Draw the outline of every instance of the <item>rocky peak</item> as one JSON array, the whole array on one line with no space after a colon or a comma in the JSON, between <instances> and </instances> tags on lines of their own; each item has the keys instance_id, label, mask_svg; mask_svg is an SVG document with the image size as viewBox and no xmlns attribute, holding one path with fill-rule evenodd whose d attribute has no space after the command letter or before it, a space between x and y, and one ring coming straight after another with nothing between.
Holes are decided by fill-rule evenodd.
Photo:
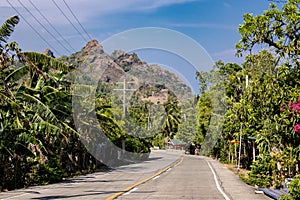
<instances>
[{"instance_id":1,"label":"rocky peak","mask_svg":"<svg viewBox=\"0 0 300 200\"><path fill-rule=\"evenodd\" d=\"M83 53L87 54L91 52L97 53L101 54L104 53L103 46L99 44L100 43L96 40L91 40L91 42L90 40L82 50Z\"/></svg>"},{"instance_id":2,"label":"rocky peak","mask_svg":"<svg viewBox=\"0 0 300 200\"><path fill-rule=\"evenodd\" d=\"M44 50L43 53L45 55L55 58L54 53L48 48Z\"/></svg>"},{"instance_id":3,"label":"rocky peak","mask_svg":"<svg viewBox=\"0 0 300 200\"><path fill-rule=\"evenodd\" d=\"M127 53L122 50L116 50L112 52L111 57L115 60L116 60L121 57L124 57L126 54Z\"/></svg>"},{"instance_id":4,"label":"rocky peak","mask_svg":"<svg viewBox=\"0 0 300 200\"><path fill-rule=\"evenodd\" d=\"M110 55L106 54L102 46L95 40L91 40L80 51L75 53L68 57L65 57L63 61L76 67L80 67L84 73L91 76L95 76L97 80L110 84L113 84L118 82L125 77L129 80L133 80L137 85L150 84L154 84L154 88L159 84L164 86L163 88L157 87L160 90L167 88L171 91L176 91L176 95L181 97L179 99L189 99L189 95L191 94L191 89L175 74L161 68L157 65L149 65L144 61L140 59L136 53L127 53L121 50L116 50ZM155 103L162 103L166 102L168 98L166 90L161 92L162 93L152 94L153 98L151 99L147 95L145 100L149 100Z\"/></svg>"}]
</instances>

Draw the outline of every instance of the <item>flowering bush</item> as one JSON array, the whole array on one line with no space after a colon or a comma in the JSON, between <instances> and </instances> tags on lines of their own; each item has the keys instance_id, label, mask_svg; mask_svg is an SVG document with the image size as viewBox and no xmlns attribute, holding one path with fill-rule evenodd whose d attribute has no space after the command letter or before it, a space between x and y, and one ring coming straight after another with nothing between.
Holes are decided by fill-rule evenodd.
<instances>
[{"instance_id":1,"label":"flowering bush","mask_svg":"<svg viewBox=\"0 0 300 200\"><path fill-rule=\"evenodd\" d=\"M289 102L289 106L288 104L290 111L291 109L291 113L294 115L298 112L300 111L300 100L299 98L297 103L291 102L293 101ZM296 132L299 136L300 134L300 124L296 124L295 123L294 128L295 134Z\"/></svg>"},{"instance_id":2,"label":"flowering bush","mask_svg":"<svg viewBox=\"0 0 300 200\"><path fill-rule=\"evenodd\" d=\"M300 134L300 124L296 124L294 127L294 129L295 133Z\"/></svg>"}]
</instances>

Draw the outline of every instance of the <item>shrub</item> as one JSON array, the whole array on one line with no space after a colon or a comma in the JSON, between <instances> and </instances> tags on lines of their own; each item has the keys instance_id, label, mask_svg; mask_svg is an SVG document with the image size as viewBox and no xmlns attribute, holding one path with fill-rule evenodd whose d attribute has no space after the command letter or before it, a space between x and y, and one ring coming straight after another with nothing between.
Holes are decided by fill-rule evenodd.
<instances>
[{"instance_id":1,"label":"shrub","mask_svg":"<svg viewBox=\"0 0 300 200\"><path fill-rule=\"evenodd\" d=\"M269 187L272 185L273 177L272 179L272 174L271 157L268 155L264 155L262 154L258 156L256 162L255 160L251 166L251 171L249 175L249 179L247 182L248 184L253 185L257 185L260 187Z\"/></svg>"},{"instance_id":2,"label":"shrub","mask_svg":"<svg viewBox=\"0 0 300 200\"><path fill-rule=\"evenodd\" d=\"M280 196L279 200L299 200L300 198L300 175L296 176L294 180L290 183L288 190L289 195L284 195Z\"/></svg>"}]
</instances>

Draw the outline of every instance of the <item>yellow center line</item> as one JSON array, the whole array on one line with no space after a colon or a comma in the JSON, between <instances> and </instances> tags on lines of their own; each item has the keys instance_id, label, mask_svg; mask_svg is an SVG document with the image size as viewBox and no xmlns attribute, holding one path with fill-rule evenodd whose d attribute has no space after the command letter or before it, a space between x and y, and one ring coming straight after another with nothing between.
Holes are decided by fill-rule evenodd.
<instances>
[{"instance_id":1,"label":"yellow center line","mask_svg":"<svg viewBox=\"0 0 300 200\"><path fill-rule=\"evenodd\" d=\"M153 175L135 184L130 186L119 192L114 194L107 198L105 199L108 200L112 200L131 190L137 186L142 184L146 182L163 173L169 169L173 167L176 167L183 162L183 156L181 156L181 157L177 162L172 165L168 166L163 169L159 171Z\"/></svg>"}]
</instances>

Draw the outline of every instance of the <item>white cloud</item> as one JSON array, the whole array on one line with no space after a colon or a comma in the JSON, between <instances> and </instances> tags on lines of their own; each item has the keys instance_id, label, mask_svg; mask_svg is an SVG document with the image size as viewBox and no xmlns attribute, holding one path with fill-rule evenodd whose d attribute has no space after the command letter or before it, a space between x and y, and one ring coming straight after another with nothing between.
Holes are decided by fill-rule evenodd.
<instances>
[{"instance_id":1,"label":"white cloud","mask_svg":"<svg viewBox=\"0 0 300 200\"><path fill-rule=\"evenodd\" d=\"M232 6L232 5L226 2L223 3L223 4L225 8L231 8Z\"/></svg>"},{"instance_id":2,"label":"white cloud","mask_svg":"<svg viewBox=\"0 0 300 200\"><path fill-rule=\"evenodd\" d=\"M197 0L159 0L161 1L157 0L148 1L150 0L146 1L145 0L142 4L138 5L138 4L143 1L136 1L137 5L138 6L134 9L155 9L160 7L167 6L175 4L179 4L184 3L196 1ZM144 6L142 6L140 5L144 4Z\"/></svg>"},{"instance_id":3,"label":"white cloud","mask_svg":"<svg viewBox=\"0 0 300 200\"><path fill-rule=\"evenodd\" d=\"M11 39L18 42L24 50L30 50L41 51L49 46L26 24L25 20L27 21L40 32L45 39L50 42L58 50L60 50L60 46L49 34L42 32L44 28L42 28L39 24L24 7L26 7L41 23L47 27L49 31L56 35L49 25L38 12L40 11L47 18L72 45L75 49L79 49L84 45L86 41L84 41L53 2L52 0L10 0L6 1L0 1L0 17L2 22L12 15L20 15L26 19L21 19ZM115 0L65 0L65 1L85 28L93 27L95 30L95 21L97 21L97 27L105 27L109 23L107 19L109 15L119 14L123 12L128 12L153 10L161 7L175 4L179 4L187 2L195 1L197 0ZM81 32L83 33L81 29L72 15L69 11L63 0L54 0L57 4ZM57 40L61 41L61 38L57 36ZM92 33L97 35L100 33ZM14 8L18 11L17 13ZM36 10L37 7L39 11Z\"/></svg>"},{"instance_id":4,"label":"white cloud","mask_svg":"<svg viewBox=\"0 0 300 200\"><path fill-rule=\"evenodd\" d=\"M177 27L194 28L206 28L221 29L232 30L236 30L236 26L232 25L221 24L207 23L176 23L174 24L170 24L170 26Z\"/></svg>"},{"instance_id":5,"label":"white cloud","mask_svg":"<svg viewBox=\"0 0 300 200\"><path fill-rule=\"evenodd\" d=\"M117 13L133 11L142 11L154 9L164 6L189 2L196 1L194 0L135 0L76 0L64 0L75 14L77 18L82 22L96 16L101 16L110 13ZM27 8L35 15L39 17L40 16L34 7L30 2L31 2L46 16L51 19L51 22L61 24L68 23L65 18L61 12L54 3L50 0L47 1L43 0L29 0L25 1L15 0L9 0L10 4L6 1L0 1L0 7L5 7L11 10L11 6L15 7L17 10L23 14L28 12L23 8L22 3ZM60 0L55 0L56 3L72 21L76 22L75 21L64 2L64 1Z\"/></svg>"}]
</instances>

